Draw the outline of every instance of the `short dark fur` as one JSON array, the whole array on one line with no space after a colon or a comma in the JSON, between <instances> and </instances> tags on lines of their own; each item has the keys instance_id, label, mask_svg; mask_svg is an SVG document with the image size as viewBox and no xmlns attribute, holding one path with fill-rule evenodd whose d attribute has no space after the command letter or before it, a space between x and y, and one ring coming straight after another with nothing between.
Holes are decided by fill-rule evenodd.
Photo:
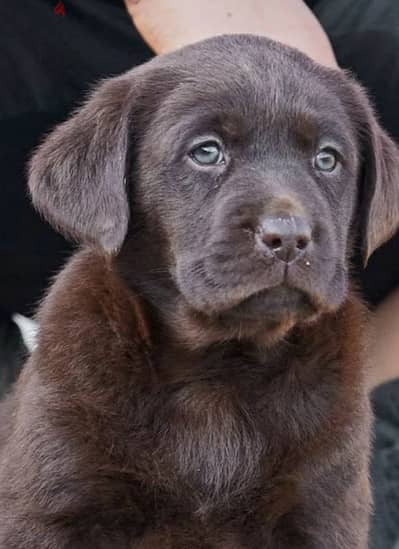
<instances>
[{"instance_id":1,"label":"short dark fur","mask_svg":"<svg viewBox=\"0 0 399 549\"><path fill-rule=\"evenodd\" d=\"M0 433L0 549L245 549L366 549L370 501L368 470L370 416L366 385L364 344L367 321L366 311L350 289L349 264L359 234L365 260L398 226L399 183L398 150L379 126L360 86L344 73L320 67L296 51L259 37L218 37L156 59L124 75L104 82L72 119L55 129L36 152L30 167L30 187L34 204L52 224L84 245L57 278L39 311L40 333L37 346L11 395L2 403ZM259 227L267 216L303 217L312 229L312 242L298 260L288 265L262 247ZM199 137L219 139L225 145L226 163L212 168L196 166L187 153ZM340 152L340 166L331 174L317 172L311 162L319 146L335 146Z\"/></svg>"}]
</instances>

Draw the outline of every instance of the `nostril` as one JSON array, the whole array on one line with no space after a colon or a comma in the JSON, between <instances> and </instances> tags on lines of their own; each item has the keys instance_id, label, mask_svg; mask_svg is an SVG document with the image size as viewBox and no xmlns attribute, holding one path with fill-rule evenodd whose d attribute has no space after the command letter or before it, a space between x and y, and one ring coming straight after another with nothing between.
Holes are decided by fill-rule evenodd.
<instances>
[{"instance_id":1,"label":"nostril","mask_svg":"<svg viewBox=\"0 0 399 549\"><path fill-rule=\"evenodd\" d=\"M271 249L274 250L280 249L283 244L281 237L277 235L270 234L266 234L263 238L264 243Z\"/></svg>"},{"instance_id":2,"label":"nostril","mask_svg":"<svg viewBox=\"0 0 399 549\"><path fill-rule=\"evenodd\" d=\"M299 237L297 241L296 247L300 250L304 250L308 245L310 240L308 237Z\"/></svg>"}]
</instances>

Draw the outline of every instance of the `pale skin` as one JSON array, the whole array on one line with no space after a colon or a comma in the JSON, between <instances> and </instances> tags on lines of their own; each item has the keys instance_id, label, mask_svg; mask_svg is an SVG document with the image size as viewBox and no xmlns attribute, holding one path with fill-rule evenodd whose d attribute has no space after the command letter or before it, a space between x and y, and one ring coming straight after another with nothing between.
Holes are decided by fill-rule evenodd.
<instances>
[{"instance_id":1,"label":"pale skin","mask_svg":"<svg viewBox=\"0 0 399 549\"><path fill-rule=\"evenodd\" d=\"M128 11L141 35L156 54L161 54L209 37L222 34L247 33L266 36L301 50L317 62L334 68L338 66L329 40L318 21L302 0L125 0ZM374 355L371 359L371 387L399 376L399 290L381 304L373 316L376 336L373 348Z\"/></svg>"},{"instance_id":2,"label":"pale skin","mask_svg":"<svg viewBox=\"0 0 399 549\"><path fill-rule=\"evenodd\" d=\"M375 366L371 371L371 382L373 387L399 377L399 290L397 290L384 301L378 308L374 316L375 332L375 346L373 363Z\"/></svg>"}]
</instances>

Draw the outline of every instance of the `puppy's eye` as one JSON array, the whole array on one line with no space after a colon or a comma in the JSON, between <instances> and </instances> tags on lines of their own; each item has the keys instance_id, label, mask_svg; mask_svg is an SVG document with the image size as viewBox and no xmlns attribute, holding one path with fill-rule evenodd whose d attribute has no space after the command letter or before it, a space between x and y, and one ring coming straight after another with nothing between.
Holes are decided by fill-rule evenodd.
<instances>
[{"instance_id":1,"label":"puppy's eye","mask_svg":"<svg viewBox=\"0 0 399 549\"><path fill-rule=\"evenodd\" d=\"M189 154L192 159L197 163L201 165L211 166L216 165L222 164L225 160L223 152L219 144L215 141L207 141L196 147L191 150Z\"/></svg>"},{"instance_id":2,"label":"puppy's eye","mask_svg":"<svg viewBox=\"0 0 399 549\"><path fill-rule=\"evenodd\" d=\"M325 148L320 150L316 156L314 160L314 164L317 169L321 171L328 172L332 172L336 167L338 162L337 153L334 149L330 148Z\"/></svg>"}]
</instances>

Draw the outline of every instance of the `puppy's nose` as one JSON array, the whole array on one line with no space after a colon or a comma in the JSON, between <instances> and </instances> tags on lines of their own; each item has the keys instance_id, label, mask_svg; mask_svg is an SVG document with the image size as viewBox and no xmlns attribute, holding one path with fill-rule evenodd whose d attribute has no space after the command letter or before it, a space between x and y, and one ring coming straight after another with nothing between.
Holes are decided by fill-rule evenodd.
<instances>
[{"instance_id":1,"label":"puppy's nose","mask_svg":"<svg viewBox=\"0 0 399 549\"><path fill-rule=\"evenodd\" d=\"M306 220L301 217L289 216L285 217L269 217L262 219L257 232L262 243L273 255L283 262L292 263L300 257L308 247L311 241L311 229Z\"/></svg>"}]
</instances>

